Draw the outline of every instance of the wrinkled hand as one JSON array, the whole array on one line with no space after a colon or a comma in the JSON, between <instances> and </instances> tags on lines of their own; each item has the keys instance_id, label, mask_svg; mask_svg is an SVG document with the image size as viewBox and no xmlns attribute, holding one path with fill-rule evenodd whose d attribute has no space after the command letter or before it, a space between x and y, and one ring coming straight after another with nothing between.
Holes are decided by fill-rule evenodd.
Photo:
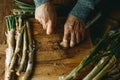
<instances>
[{"instance_id":1,"label":"wrinkled hand","mask_svg":"<svg viewBox=\"0 0 120 80\"><path fill-rule=\"evenodd\" d=\"M63 41L61 42L61 46L65 47L66 48L70 47L74 47L75 45L80 43L80 41L84 40L85 32L85 27L84 23L83 23L76 18L77 17L72 16L68 16L68 18L64 26L64 32Z\"/></svg>"},{"instance_id":2,"label":"wrinkled hand","mask_svg":"<svg viewBox=\"0 0 120 80\"><path fill-rule=\"evenodd\" d=\"M43 4L36 8L35 13L35 18L42 24L43 28L44 29L45 29L47 34L51 34L53 30L56 25L56 20L57 16L56 18L56 12L53 6L50 2L47 2Z\"/></svg>"}]
</instances>

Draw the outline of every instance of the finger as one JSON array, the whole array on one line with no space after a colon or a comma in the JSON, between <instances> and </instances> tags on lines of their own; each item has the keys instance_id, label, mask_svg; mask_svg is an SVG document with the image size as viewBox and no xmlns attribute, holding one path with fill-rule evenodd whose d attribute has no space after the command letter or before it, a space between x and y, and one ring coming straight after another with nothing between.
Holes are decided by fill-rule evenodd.
<instances>
[{"instance_id":1,"label":"finger","mask_svg":"<svg viewBox=\"0 0 120 80\"><path fill-rule=\"evenodd\" d=\"M47 29L46 34L48 34L48 35L52 33L53 29L53 24L50 20L47 24Z\"/></svg>"},{"instance_id":2,"label":"finger","mask_svg":"<svg viewBox=\"0 0 120 80\"><path fill-rule=\"evenodd\" d=\"M85 35L85 29L83 24L80 24L80 28L81 34L81 39L83 42Z\"/></svg>"},{"instance_id":3,"label":"finger","mask_svg":"<svg viewBox=\"0 0 120 80\"><path fill-rule=\"evenodd\" d=\"M47 24L44 24L42 25L44 30L48 29L47 28Z\"/></svg>"},{"instance_id":4,"label":"finger","mask_svg":"<svg viewBox=\"0 0 120 80\"><path fill-rule=\"evenodd\" d=\"M61 44L61 46L65 47L66 48L70 47L69 46L69 39L70 35L68 30L66 29L68 28L64 28L64 33L63 40ZM66 26L65 25L65 27L66 27Z\"/></svg>"},{"instance_id":5,"label":"finger","mask_svg":"<svg viewBox=\"0 0 120 80\"><path fill-rule=\"evenodd\" d=\"M70 47L74 47L76 43L76 39L75 34L73 31L71 34Z\"/></svg>"},{"instance_id":6,"label":"finger","mask_svg":"<svg viewBox=\"0 0 120 80\"><path fill-rule=\"evenodd\" d=\"M79 44L80 42L80 24L81 23L77 22L75 24L75 31L76 39L76 43Z\"/></svg>"},{"instance_id":7,"label":"finger","mask_svg":"<svg viewBox=\"0 0 120 80\"><path fill-rule=\"evenodd\" d=\"M45 19L41 19L41 23L43 27L44 30L48 29L47 28L47 21Z\"/></svg>"},{"instance_id":8,"label":"finger","mask_svg":"<svg viewBox=\"0 0 120 80\"><path fill-rule=\"evenodd\" d=\"M83 30L81 34L81 36L82 42L84 40L85 36L85 31Z\"/></svg>"},{"instance_id":9,"label":"finger","mask_svg":"<svg viewBox=\"0 0 120 80\"><path fill-rule=\"evenodd\" d=\"M35 16L35 19L39 21L40 23L41 21L41 19L39 17Z\"/></svg>"},{"instance_id":10,"label":"finger","mask_svg":"<svg viewBox=\"0 0 120 80\"><path fill-rule=\"evenodd\" d=\"M48 35L52 33L57 23L57 15L55 14L53 18L49 20L48 24L47 25L47 33Z\"/></svg>"},{"instance_id":11,"label":"finger","mask_svg":"<svg viewBox=\"0 0 120 80\"><path fill-rule=\"evenodd\" d=\"M79 44L80 42L80 32L77 32L76 35L76 43Z\"/></svg>"}]
</instances>

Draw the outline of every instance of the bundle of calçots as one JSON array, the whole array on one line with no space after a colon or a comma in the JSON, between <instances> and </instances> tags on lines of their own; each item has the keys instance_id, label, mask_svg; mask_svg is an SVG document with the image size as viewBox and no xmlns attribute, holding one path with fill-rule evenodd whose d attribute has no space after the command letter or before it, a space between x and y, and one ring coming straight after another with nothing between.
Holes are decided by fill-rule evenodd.
<instances>
[{"instance_id":1,"label":"bundle of cal\u00e7ots","mask_svg":"<svg viewBox=\"0 0 120 80\"><path fill-rule=\"evenodd\" d=\"M110 80L108 79L116 80L120 79L120 61L119 63L120 59L120 31L118 30L114 31L113 33L113 30L111 35L111 32L109 30L111 29L109 28L108 28L105 33L103 37L98 43L95 47L85 59L85 60L82 61L76 68L71 71L72 72L68 74L63 80L76 80L77 77L76 76L80 70L81 71L84 68L89 64L92 62L97 61L97 63L93 69L81 80ZM109 34L108 36L108 32L110 32Z\"/></svg>"},{"instance_id":2,"label":"bundle of cal\u00e7ots","mask_svg":"<svg viewBox=\"0 0 120 80\"><path fill-rule=\"evenodd\" d=\"M16 7L17 8L13 9L13 14L17 14L15 13L20 14L18 13L23 14L27 14L25 13L29 14L34 15L35 9L35 5L26 3L16 0L14 0Z\"/></svg>"},{"instance_id":3,"label":"bundle of cal\u00e7ots","mask_svg":"<svg viewBox=\"0 0 120 80\"><path fill-rule=\"evenodd\" d=\"M7 35L7 40L8 48L6 50L6 59L5 68L6 66L5 75L5 80L17 80L17 76L20 76L22 71L23 73L24 71L24 74L22 78L22 80L29 80L29 78L32 72L33 67L33 63L34 51L35 49L31 35L31 33L29 23L26 19L23 19L22 15L11 15L6 17L7 30L6 37Z\"/></svg>"}]
</instances>

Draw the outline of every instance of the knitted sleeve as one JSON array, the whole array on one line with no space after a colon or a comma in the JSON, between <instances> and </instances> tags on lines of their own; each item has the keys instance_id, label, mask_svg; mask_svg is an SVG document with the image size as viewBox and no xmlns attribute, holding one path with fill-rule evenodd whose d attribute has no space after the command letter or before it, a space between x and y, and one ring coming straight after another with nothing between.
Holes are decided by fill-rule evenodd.
<instances>
[{"instance_id":1,"label":"knitted sleeve","mask_svg":"<svg viewBox=\"0 0 120 80\"><path fill-rule=\"evenodd\" d=\"M84 22L85 21L87 17L91 10L92 11L93 10L95 6L100 0L78 0L76 4L73 8L69 15L73 15L74 16L80 20Z\"/></svg>"},{"instance_id":2,"label":"knitted sleeve","mask_svg":"<svg viewBox=\"0 0 120 80\"><path fill-rule=\"evenodd\" d=\"M48 0L34 0L35 6L37 7L44 3L50 1Z\"/></svg>"}]
</instances>

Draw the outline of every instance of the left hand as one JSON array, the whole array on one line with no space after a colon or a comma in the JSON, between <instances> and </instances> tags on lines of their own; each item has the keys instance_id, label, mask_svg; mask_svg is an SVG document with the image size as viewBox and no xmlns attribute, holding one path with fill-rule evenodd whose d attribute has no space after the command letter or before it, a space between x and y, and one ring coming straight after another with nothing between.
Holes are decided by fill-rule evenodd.
<instances>
[{"instance_id":1,"label":"left hand","mask_svg":"<svg viewBox=\"0 0 120 80\"><path fill-rule=\"evenodd\" d=\"M57 16L56 12L53 6L50 2L45 2L47 3L44 3L38 7L36 8L35 13L35 19L37 19L42 25L44 27L42 28L46 30L46 32L48 35L52 33L54 29L55 25L56 27Z\"/></svg>"},{"instance_id":2,"label":"left hand","mask_svg":"<svg viewBox=\"0 0 120 80\"><path fill-rule=\"evenodd\" d=\"M73 47L77 44L81 43L79 42L83 40L84 40L85 34L85 27L84 23L77 19L76 17L72 16L68 16L68 18L64 26L64 32L63 41L61 42L61 46L65 47L63 48Z\"/></svg>"}]
</instances>

